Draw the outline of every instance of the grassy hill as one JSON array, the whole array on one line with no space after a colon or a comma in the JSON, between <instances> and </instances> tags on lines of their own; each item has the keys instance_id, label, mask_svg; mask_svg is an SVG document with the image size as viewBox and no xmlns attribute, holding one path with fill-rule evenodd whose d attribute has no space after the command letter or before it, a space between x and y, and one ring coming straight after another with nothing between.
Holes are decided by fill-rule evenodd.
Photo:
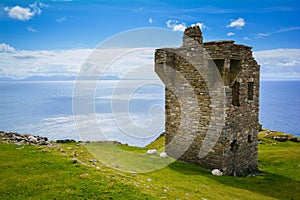
<instances>
[{"instance_id":1,"label":"grassy hill","mask_svg":"<svg viewBox=\"0 0 300 200\"><path fill-rule=\"evenodd\" d=\"M120 168L115 166L114 169L96 161L87 145L77 143L55 144L51 147L43 146L20 146L0 142L0 199L128 199L194 199L201 200L220 199L224 200L229 199L299 199L300 195L300 143L288 141L284 142L276 141L270 136L261 131L259 149L259 165L260 171L256 177L248 177L212 176L210 171L191 164L176 161L161 169L146 173L123 172ZM119 148L132 154L144 152L150 148L161 148L165 138L161 137L156 141L145 148L132 147L119 144ZM92 146L98 145L98 149L107 151L112 146L101 144L91 144ZM160 160L159 155L151 155L150 162ZM107 157L113 156L107 153ZM132 166L138 165L132 162Z\"/></svg>"}]
</instances>

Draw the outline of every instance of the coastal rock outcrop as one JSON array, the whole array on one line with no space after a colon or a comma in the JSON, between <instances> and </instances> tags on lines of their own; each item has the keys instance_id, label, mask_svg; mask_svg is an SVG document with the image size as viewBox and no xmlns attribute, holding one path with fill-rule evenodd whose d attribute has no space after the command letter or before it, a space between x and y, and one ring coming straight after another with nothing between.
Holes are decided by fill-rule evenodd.
<instances>
[{"instance_id":1,"label":"coastal rock outcrop","mask_svg":"<svg viewBox=\"0 0 300 200\"><path fill-rule=\"evenodd\" d=\"M9 143L13 143L17 145L23 145L21 144L32 145L47 145L51 146L52 144L53 143L49 142L47 137L35 136L27 134L21 134L17 133L0 131L0 141L4 141Z\"/></svg>"}]
</instances>

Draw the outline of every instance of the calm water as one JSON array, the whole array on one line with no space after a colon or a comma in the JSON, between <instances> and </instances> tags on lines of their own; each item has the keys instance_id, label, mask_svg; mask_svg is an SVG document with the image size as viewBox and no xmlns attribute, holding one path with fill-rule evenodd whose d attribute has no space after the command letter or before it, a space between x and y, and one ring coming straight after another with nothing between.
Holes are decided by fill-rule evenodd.
<instances>
[{"instance_id":1,"label":"calm water","mask_svg":"<svg viewBox=\"0 0 300 200\"><path fill-rule=\"evenodd\" d=\"M260 121L265 129L267 128L294 134L295 135L300 136L300 81L262 81L261 84L260 114Z\"/></svg>"},{"instance_id":2,"label":"calm water","mask_svg":"<svg viewBox=\"0 0 300 200\"><path fill-rule=\"evenodd\" d=\"M72 138L77 140L89 138L94 138L91 134L87 136L88 131L92 132L95 125L91 123L91 119L97 118L97 122L96 126L100 126L105 135L107 140L115 140L134 145L142 146L147 144L158 136L164 129L163 125L155 133L138 138L132 137L132 135L124 133L121 129L127 129L116 122L112 113L111 101L112 97L117 104L126 105L127 99L124 93L128 91L125 87L135 88L134 94L130 96L128 107L131 116L124 116L134 121L135 125L146 128L151 123L151 119L148 113L154 105L159 105L163 111L164 103L164 87L160 84L149 84L145 85L137 81L130 81L123 86L125 88L120 87L120 92L116 94L113 92L117 82L115 81L105 81L98 85L96 91L92 91L95 96L91 100L87 100L85 94L87 94L90 87L90 84L95 85L94 82L87 82L83 89L81 98L83 103L79 106L83 108L83 111L75 116L80 120L75 121L73 116L72 101L74 82L66 82L68 81L56 82L52 81L48 82L12 82L0 83L0 90L1 94L0 103L0 130L11 132L26 133L45 136L53 140L59 139ZM91 111L85 108L89 103L96 108ZM163 124L164 115L161 113L159 121ZM113 114L120 116L116 107ZM76 127L81 129L81 135L77 133Z\"/></svg>"},{"instance_id":3,"label":"calm water","mask_svg":"<svg viewBox=\"0 0 300 200\"><path fill-rule=\"evenodd\" d=\"M30 133L36 135L42 135L54 140L54 139L73 138L78 140L80 137L77 133L72 108L73 82L7 82L5 83L0 83L0 130L24 133ZM263 127L294 134L300 136L300 81L287 81L283 82L267 81L261 81L260 121L263 125ZM155 138L163 129L151 136L141 139L135 139L123 133L117 125L112 114L111 103L112 94L115 83L114 81L107 81L100 86L99 85L95 93L95 100L92 102L95 106L95 112L86 112L85 115L81 116L88 129L89 123L86 116L96 116L99 125L104 132L108 133L108 139L113 140L118 140L133 145L143 146ZM136 89L130 100L128 107L130 113L130 117L137 125L147 127L151 121L147 112L155 105L159 105L164 108L164 90L161 85L151 84ZM121 94L112 97L119 102L128 100ZM163 122L164 116L159 119Z\"/></svg>"}]
</instances>

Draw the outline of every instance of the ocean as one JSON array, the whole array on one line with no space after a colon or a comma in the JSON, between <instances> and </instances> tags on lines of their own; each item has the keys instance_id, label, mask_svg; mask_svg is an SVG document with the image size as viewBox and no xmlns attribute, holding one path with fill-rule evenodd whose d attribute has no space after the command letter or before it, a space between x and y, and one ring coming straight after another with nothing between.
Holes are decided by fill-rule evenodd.
<instances>
[{"instance_id":1,"label":"ocean","mask_svg":"<svg viewBox=\"0 0 300 200\"><path fill-rule=\"evenodd\" d=\"M28 133L47 137L52 140L61 139L72 138L76 140L86 139L86 133L95 126L91 121L97 122L96 127L94 131L100 129L107 140L115 140L132 145L143 146L155 139L164 129L164 116L163 112L164 104L164 89L161 83L142 84L137 81L127 81L134 85L141 85L137 88L131 94L129 102L126 93L126 84L120 89L118 94L113 91L118 81L106 80L97 85L92 101L90 102L92 110L87 109L81 112L73 113L73 107L79 105L73 105L73 90L74 82L70 81L22 81L0 82L0 130L9 132ZM260 110L260 121L264 128L285 132L300 136L300 81L261 81L261 87ZM128 120L123 124L117 120L120 112L124 112L123 106L129 111L129 115L124 118L133 122L136 131L140 131L142 135L131 135L126 128L126 124ZM152 133L145 133L151 123L156 126ZM115 102L115 105L124 105L120 107L116 106L112 108L111 103L112 98ZM156 112L149 112L153 107ZM83 101L83 104L87 105L88 103Z\"/></svg>"},{"instance_id":2,"label":"ocean","mask_svg":"<svg viewBox=\"0 0 300 200\"><path fill-rule=\"evenodd\" d=\"M266 128L273 130L281 131L299 136L300 136L300 81L261 81L260 95L260 121L265 129Z\"/></svg>"}]
</instances>

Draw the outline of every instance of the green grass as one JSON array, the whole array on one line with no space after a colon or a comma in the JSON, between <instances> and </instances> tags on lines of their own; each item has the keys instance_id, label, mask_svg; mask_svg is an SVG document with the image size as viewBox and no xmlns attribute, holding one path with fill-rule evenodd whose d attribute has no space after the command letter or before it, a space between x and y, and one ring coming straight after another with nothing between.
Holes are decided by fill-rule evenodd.
<instances>
[{"instance_id":1,"label":"green grass","mask_svg":"<svg viewBox=\"0 0 300 200\"><path fill-rule=\"evenodd\" d=\"M300 195L300 143L288 142L279 142L260 136L263 141L259 146L259 165L260 171L256 177L236 177L224 176L220 177L212 176L210 171L191 164L176 161L159 170L146 173L135 173L123 172L122 165L127 166L127 171L142 166L147 167L167 162L158 155L145 155L146 150L150 148L156 148L162 151L163 137L144 148L133 147L122 145L115 146L108 144L91 143L86 146L78 146L74 143L66 144L57 144L52 148L25 146L21 148L13 144L0 143L0 199L130 199L220 199L224 200L241 199L299 199ZM90 153L98 155L98 160L105 160L107 167L100 162L92 163L89 159L96 159ZM76 156L80 163L74 164L71 159ZM112 162L114 169L109 166Z\"/></svg>"},{"instance_id":2,"label":"green grass","mask_svg":"<svg viewBox=\"0 0 300 200\"><path fill-rule=\"evenodd\" d=\"M163 159L159 157L159 153L163 151L163 149L158 150L157 154L153 155L146 155L147 148L132 147L124 145L114 145L110 143L104 144L94 143L90 143L85 146L91 154L98 160L100 160L105 163L109 167L111 167L122 171L133 172L138 172L136 173L144 172L155 171L160 169L170 164L176 160L170 157Z\"/></svg>"},{"instance_id":3,"label":"green grass","mask_svg":"<svg viewBox=\"0 0 300 200\"><path fill-rule=\"evenodd\" d=\"M150 196L145 194L137 188L128 184L124 184L122 181L112 177L113 173L108 175L98 170L92 168L88 168L80 164L74 164L68 156L58 155L56 149L46 150L42 148L29 146L25 146L21 149L13 144L8 144L0 143L1 154L0 159L0 186L0 199L86 199L154 199Z\"/></svg>"}]
</instances>

